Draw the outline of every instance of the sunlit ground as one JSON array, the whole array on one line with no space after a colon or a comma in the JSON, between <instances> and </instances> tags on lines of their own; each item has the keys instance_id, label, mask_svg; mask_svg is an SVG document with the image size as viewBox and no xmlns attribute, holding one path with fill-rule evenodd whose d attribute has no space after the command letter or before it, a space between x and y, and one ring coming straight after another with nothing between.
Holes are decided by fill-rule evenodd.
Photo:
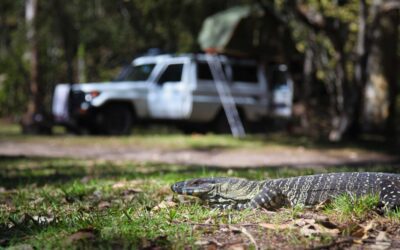
<instances>
[{"instance_id":1,"label":"sunlit ground","mask_svg":"<svg viewBox=\"0 0 400 250\"><path fill-rule=\"evenodd\" d=\"M286 208L276 211L221 211L211 209L197 200L172 194L169 187L174 181L203 176L218 176L239 177L260 180L270 178L279 178L325 172L352 171L371 171L400 172L400 168L383 164L353 167L348 166L311 168L294 168L290 167L272 168L237 169L144 162L112 161L97 159L83 159L18 156L0 156L0 246L30 246L38 249L59 247L88 248L143 248L160 247L181 249L186 247L201 248L257 247L266 248L299 248L380 245L399 246L400 215L395 211L382 214L376 209L377 201L374 196L355 200L350 197L342 197L329 204L322 204L316 208ZM34 146L36 142L48 142L65 145L97 144L121 146L135 143L144 147L183 148L197 148L204 149L216 147L228 149L242 148L255 149L268 147L279 148L296 148L303 144L305 148L331 147L336 149L338 145L309 141L302 137L290 137L280 134L253 136L244 140L233 139L229 136L197 135L186 136L179 133L137 134L127 137L99 137L66 135L61 129L53 136L22 136L15 124L0 127L0 142L20 141L29 142ZM350 150L372 150L357 144L344 145Z\"/></svg>"}]
</instances>

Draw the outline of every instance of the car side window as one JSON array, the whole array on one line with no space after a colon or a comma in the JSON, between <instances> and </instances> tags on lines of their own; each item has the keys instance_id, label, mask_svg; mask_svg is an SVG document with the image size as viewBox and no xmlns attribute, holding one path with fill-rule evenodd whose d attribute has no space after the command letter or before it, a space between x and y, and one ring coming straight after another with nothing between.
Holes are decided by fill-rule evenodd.
<instances>
[{"instance_id":1,"label":"car side window","mask_svg":"<svg viewBox=\"0 0 400 250\"><path fill-rule=\"evenodd\" d=\"M182 80L183 64L170 64L172 65L168 65L164 72L162 74L157 82L160 85L162 85L167 82L179 82Z\"/></svg>"},{"instance_id":2,"label":"car side window","mask_svg":"<svg viewBox=\"0 0 400 250\"><path fill-rule=\"evenodd\" d=\"M203 80L213 80L213 77L209 66L208 63L198 63L197 67L197 71L198 79Z\"/></svg>"},{"instance_id":3,"label":"car side window","mask_svg":"<svg viewBox=\"0 0 400 250\"><path fill-rule=\"evenodd\" d=\"M197 76L199 80L211 81L215 81L214 80L210 67L210 65L206 62L199 62L197 65ZM223 71L225 75L225 76L229 78L229 76L227 76L227 72L226 67L227 67L225 63L223 63Z\"/></svg>"},{"instance_id":4,"label":"car side window","mask_svg":"<svg viewBox=\"0 0 400 250\"><path fill-rule=\"evenodd\" d=\"M233 65L233 80L235 81L251 83L258 83L257 68L257 66L255 65Z\"/></svg>"}]
</instances>

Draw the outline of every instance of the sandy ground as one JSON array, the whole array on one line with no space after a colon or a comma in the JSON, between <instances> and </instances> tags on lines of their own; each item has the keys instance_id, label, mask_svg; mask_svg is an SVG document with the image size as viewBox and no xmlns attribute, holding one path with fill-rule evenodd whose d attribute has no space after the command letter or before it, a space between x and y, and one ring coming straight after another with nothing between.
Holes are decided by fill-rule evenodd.
<instances>
[{"instance_id":1,"label":"sandy ground","mask_svg":"<svg viewBox=\"0 0 400 250\"><path fill-rule=\"evenodd\" d=\"M94 159L120 161L149 162L194 165L224 167L252 167L275 166L309 167L346 165L350 166L374 164L379 164L400 163L399 159L396 157L377 152L343 149L307 149L300 147L259 148L255 149L213 149L207 150L185 149L167 149L154 147L150 149L137 146L93 145L89 146L79 145L65 145L47 142L0 141L0 156L52 157L68 157L82 159Z\"/></svg>"}]
</instances>

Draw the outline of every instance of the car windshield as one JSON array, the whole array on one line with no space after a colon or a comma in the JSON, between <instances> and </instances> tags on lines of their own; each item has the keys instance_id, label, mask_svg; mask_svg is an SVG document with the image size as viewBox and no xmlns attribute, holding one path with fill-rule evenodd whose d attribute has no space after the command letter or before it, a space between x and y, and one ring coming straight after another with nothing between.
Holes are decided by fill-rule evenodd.
<instances>
[{"instance_id":1,"label":"car windshield","mask_svg":"<svg viewBox=\"0 0 400 250\"><path fill-rule=\"evenodd\" d=\"M119 75L114 81L146 81L149 77L155 66L155 64L143 64L141 65L129 66L124 68Z\"/></svg>"}]
</instances>

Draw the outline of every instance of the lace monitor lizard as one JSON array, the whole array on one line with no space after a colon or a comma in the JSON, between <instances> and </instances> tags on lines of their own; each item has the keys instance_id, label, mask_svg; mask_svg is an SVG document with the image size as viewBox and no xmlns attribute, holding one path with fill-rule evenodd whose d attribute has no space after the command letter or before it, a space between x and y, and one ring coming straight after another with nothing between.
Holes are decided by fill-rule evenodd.
<instances>
[{"instance_id":1,"label":"lace monitor lizard","mask_svg":"<svg viewBox=\"0 0 400 250\"><path fill-rule=\"evenodd\" d=\"M241 209L262 207L271 210L279 208L286 205L294 206L298 204L309 206L319 204L339 195L347 194L354 196L360 196L370 194L375 194L379 196L380 203L388 208L393 208L400 205L400 175L384 173L362 172L355 172L351 173L332 173L259 181L254 181L236 178L225 178L221 177L209 178L198 178L175 183L171 187L174 193L196 196L203 200L208 202L211 206L223 209Z\"/></svg>"}]
</instances>

